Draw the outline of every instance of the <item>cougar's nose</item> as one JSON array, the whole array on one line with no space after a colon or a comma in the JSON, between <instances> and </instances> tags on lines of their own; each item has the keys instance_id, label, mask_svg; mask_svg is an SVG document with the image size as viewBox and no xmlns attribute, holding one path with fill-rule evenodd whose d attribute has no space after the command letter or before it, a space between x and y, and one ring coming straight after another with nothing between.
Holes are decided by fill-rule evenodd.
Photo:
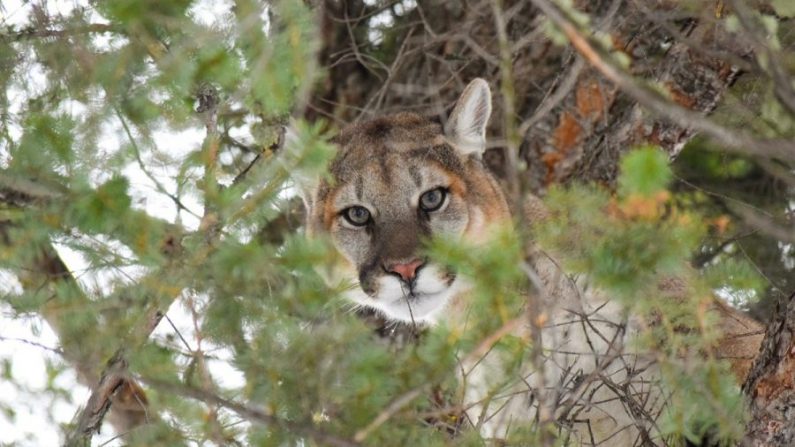
<instances>
[{"instance_id":1,"label":"cougar's nose","mask_svg":"<svg viewBox=\"0 0 795 447\"><path fill-rule=\"evenodd\" d=\"M394 273L399 275L405 282L410 282L414 279L419 268L423 266L425 262L420 259L416 259L406 263L396 263L388 266L387 269L390 273Z\"/></svg>"}]
</instances>

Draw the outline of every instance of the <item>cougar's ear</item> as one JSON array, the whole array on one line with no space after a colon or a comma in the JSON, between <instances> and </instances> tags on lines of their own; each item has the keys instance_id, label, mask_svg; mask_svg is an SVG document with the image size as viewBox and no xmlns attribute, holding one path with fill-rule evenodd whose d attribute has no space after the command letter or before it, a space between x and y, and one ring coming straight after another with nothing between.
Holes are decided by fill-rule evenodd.
<instances>
[{"instance_id":1,"label":"cougar's ear","mask_svg":"<svg viewBox=\"0 0 795 447\"><path fill-rule=\"evenodd\" d=\"M486 137L486 128L491 112L491 94L490 89L486 81L480 78L476 78L469 83L459 98L445 126L445 133L463 155L473 155L480 157L485 149Z\"/></svg>"}]
</instances>

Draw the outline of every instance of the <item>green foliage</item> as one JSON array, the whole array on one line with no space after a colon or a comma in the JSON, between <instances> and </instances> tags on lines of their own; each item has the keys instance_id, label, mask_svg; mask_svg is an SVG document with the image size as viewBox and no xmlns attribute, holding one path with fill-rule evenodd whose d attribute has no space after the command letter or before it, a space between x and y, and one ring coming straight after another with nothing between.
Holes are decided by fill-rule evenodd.
<instances>
[{"instance_id":1,"label":"green foliage","mask_svg":"<svg viewBox=\"0 0 795 447\"><path fill-rule=\"evenodd\" d=\"M586 273L598 284L620 299L637 314L659 323L652 325L637 341L642 349L656 351L663 371L664 385L672 391L672 404L661 423L661 431L667 435L681 435L694 442L707 433L717 439L729 442L742 436L743 400L725 363L701 357L699 353L715 340L717 334L702 310L709 302L713 290L754 295L762 286L757 275L746 262L723 262L710 267L702 279L696 278L686 267L685 260L698 248L705 233L704 221L698 215L677 205L666 187L672 175L664 155L653 148L643 148L630 153L622 159L618 194L614 198L602 190L581 186L552 189L546 200L553 217L535 228L540 245L561 257L571 271ZM666 289L671 277L683 278L689 285L685 296Z\"/></svg>"},{"instance_id":2,"label":"green foliage","mask_svg":"<svg viewBox=\"0 0 795 447\"><path fill-rule=\"evenodd\" d=\"M663 372L664 383L668 389L676 391L671 394L672 404L667 407L659 423L662 434L682 436L692 443L698 443L707 438L720 445L732 445L744 435L745 403L731 372L725 363L693 361L689 363L671 362Z\"/></svg>"},{"instance_id":3,"label":"green foliage","mask_svg":"<svg viewBox=\"0 0 795 447\"><path fill-rule=\"evenodd\" d=\"M677 166L685 166L690 170L698 171L698 175L711 180L722 180L739 179L749 174L754 168L753 164L747 159L735 156L731 156L714 151L697 150L688 148L688 150L684 150L677 159ZM706 143L697 139L689 146L692 147Z\"/></svg>"},{"instance_id":4,"label":"green foliage","mask_svg":"<svg viewBox=\"0 0 795 447\"><path fill-rule=\"evenodd\" d=\"M795 135L795 118L789 110L777 100L775 91L771 88L766 91L760 107L760 118L771 128L765 133L771 137L780 136L791 136Z\"/></svg>"},{"instance_id":5,"label":"green foliage","mask_svg":"<svg viewBox=\"0 0 795 447\"><path fill-rule=\"evenodd\" d=\"M729 301L734 305L739 307L746 306L759 298L767 285L762 276L748 262L740 261L735 258L730 258L714 264L706 268L704 272L704 281L714 289L720 290L724 296L728 295Z\"/></svg>"},{"instance_id":6,"label":"green foliage","mask_svg":"<svg viewBox=\"0 0 795 447\"><path fill-rule=\"evenodd\" d=\"M116 217L123 216L129 209L131 200L127 193L128 181L125 177L116 177L98 186L96 189L87 188L82 191L76 191L74 200L70 200L73 204L70 208L71 215L68 220L87 233L103 232L112 234L116 226L123 224L123 221L116 221Z\"/></svg>"},{"instance_id":7,"label":"green foliage","mask_svg":"<svg viewBox=\"0 0 795 447\"><path fill-rule=\"evenodd\" d=\"M789 18L795 17L795 5L791 1L785 0L772 0L771 3L777 15L784 17Z\"/></svg>"},{"instance_id":8,"label":"green foliage","mask_svg":"<svg viewBox=\"0 0 795 447\"><path fill-rule=\"evenodd\" d=\"M227 397L254 396L253 389L269 390L255 405L278 404L294 418L323 413L322 405L348 408L355 425L365 425L395 393L430 377L402 372L398 379L382 381L368 378L374 374L385 375L392 359L384 347L376 345L363 326L329 324L340 317L339 302L313 270L331 256L326 243L282 233L277 246L254 234L269 232L287 233L290 228L268 226L281 218L290 175L319 176L333 153L319 125L296 124L299 144L273 151L288 112L301 100L319 72L313 67L317 41L312 12L300 1L281 1L264 7L261 2L239 1L229 11L228 20L209 27L194 17L195 1L100 1L61 17L34 16L31 26L76 31L70 39L24 39L12 44L0 43L3 91L7 94L11 82L24 99L15 115L2 114L3 139L11 164L2 167L3 185L17 191L23 206L3 207L0 267L23 272L40 261L55 239L80 254L90 268L119 275L117 269L137 266L139 272L103 281L108 290L85 290L75 281L29 275L20 276L24 291L2 295L18 315L39 311L55 329L68 359L98 378L107 359L123 348L132 373L148 379L203 387L214 381L193 351L183 355L188 346L148 341L147 316L178 301L196 316L195 327L215 349L227 351L237 369L246 373L246 383L216 390ZM161 421L135 432L130 445L181 445L188 439L205 439L213 426L205 410L184 397L149 390L150 402L175 418L173 427ZM204 203L209 226L218 230L217 238L179 219L168 221L141 209L141 181L149 181L187 216ZM205 134L208 113L216 121L204 144L184 148L159 147L155 133L191 132ZM428 371L438 383L451 367L451 351L434 352L429 345L407 356L407 369L424 358L447 359ZM347 369L320 377L317 383L301 383L315 367L336 369L341 364ZM42 87L21 82L32 65L43 71ZM212 92L212 110L196 112L200 92ZM244 128L252 138L241 148L228 132ZM301 437L269 426L268 431L289 440ZM261 374L257 365L266 359L270 376ZM9 124L22 130L18 138L8 132ZM347 425L336 421L327 429L340 430ZM218 420L239 422L227 412ZM243 440L247 434L233 429L228 431ZM284 357L281 364L268 357L278 353ZM307 322L318 324L318 339ZM317 355L330 346L340 351ZM99 17L108 25L89 23ZM245 176L232 180L248 165ZM367 397L376 388L378 398Z\"/></svg>"},{"instance_id":9,"label":"green foliage","mask_svg":"<svg viewBox=\"0 0 795 447\"><path fill-rule=\"evenodd\" d=\"M692 259L697 266L709 264L709 269L717 269L715 276L707 274L707 280L727 299L732 303L751 310L757 318L764 320L772 311L773 304L781 297L781 292L793 288L792 259L786 245L749 224L738 212L750 210L759 215L774 215L790 201L790 193L787 187L763 165L753 158L721 152L720 147L704 138L695 138L682 152L673 165L677 177L684 180L676 185L675 201L681 206L698 209L702 220L710 225L707 237ZM717 284L734 282L736 277L747 278L745 274L737 272L735 266L759 277L757 281L742 280L743 286L722 288ZM762 131L766 136L776 134L766 125Z\"/></svg>"},{"instance_id":10,"label":"green foliage","mask_svg":"<svg viewBox=\"0 0 795 447\"><path fill-rule=\"evenodd\" d=\"M625 197L635 194L645 196L650 196L666 188L672 176L667 157L664 152L654 147L645 147L636 149L623 157L620 163L621 174L618 181L619 187L619 193Z\"/></svg>"},{"instance_id":11,"label":"green foliage","mask_svg":"<svg viewBox=\"0 0 795 447\"><path fill-rule=\"evenodd\" d=\"M45 178L52 175L52 171L61 164L69 165L73 161L72 147L74 143L74 121L71 117L63 115L51 115L45 112L33 111L24 124L25 131L13 155L12 169L14 169Z\"/></svg>"},{"instance_id":12,"label":"green foliage","mask_svg":"<svg viewBox=\"0 0 795 447\"><path fill-rule=\"evenodd\" d=\"M521 314L525 299L523 293L527 288L526 274L520 269L523 261L522 245L516 234L508 228L504 228L489 237L490 244L474 244L458 239L435 238L428 243L428 253L431 258L450 266L467 278L475 278L471 306L472 322L465 333L455 335L464 337L462 346L467 349L510 320Z\"/></svg>"},{"instance_id":13,"label":"green foliage","mask_svg":"<svg viewBox=\"0 0 795 447\"><path fill-rule=\"evenodd\" d=\"M671 196L664 190L652 190L652 186L661 184L628 172L620 177L619 182L624 199L612 199L603 191L577 186L567 189L553 188L548 197L548 204L554 218L540 225L537 231L540 242L561 253L566 253L567 266L575 272L589 272L600 285L616 291L619 296L629 298L661 275L674 274L681 270L683 260L693 251L703 232L697 220L686 213L666 210Z\"/></svg>"}]
</instances>

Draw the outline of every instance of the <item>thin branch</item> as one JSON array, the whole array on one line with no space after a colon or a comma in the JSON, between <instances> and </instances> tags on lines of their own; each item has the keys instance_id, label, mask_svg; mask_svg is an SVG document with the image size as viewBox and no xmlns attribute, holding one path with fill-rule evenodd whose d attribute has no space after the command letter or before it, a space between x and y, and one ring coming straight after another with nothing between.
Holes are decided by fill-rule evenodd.
<instances>
[{"instance_id":1,"label":"thin branch","mask_svg":"<svg viewBox=\"0 0 795 447\"><path fill-rule=\"evenodd\" d=\"M31 26L15 32L0 33L0 42L17 42L23 40L30 39L56 37L60 38L93 33L119 32L120 28L111 24L85 24L87 25L77 26L72 28L56 29L44 29L33 26Z\"/></svg>"},{"instance_id":2,"label":"thin branch","mask_svg":"<svg viewBox=\"0 0 795 447\"><path fill-rule=\"evenodd\" d=\"M39 182L33 181L16 174L11 173L6 170L0 170L0 203L5 203L18 206L29 204L30 202L55 200L64 197L64 191L58 191Z\"/></svg>"},{"instance_id":3,"label":"thin branch","mask_svg":"<svg viewBox=\"0 0 795 447\"><path fill-rule=\"evenodd\" d=\"M365 106L364 110L376 111L380 110L387 92L390 88L391 84L394 79L395 74L403 61L403 56L410 41L411 37L415 31L415 28L411 28L408 32L403 41L392 64L388 69L387 78L376 95L372 96ZM375 104L370 110L370 104L375 100ZM364 113L363 113L359 115L360 119Z\"/></svg>"},{"instance_id":4,"label":"thin branch","mask_svg":"<svg viewBox=\"0 0 795 447\"><path fill-rule=\"evenodd\" d=\"M676 42L680 42L696 52L712 58L728 61L734 66L744 71L751 71L754 67L745 59L732 52L714 48L705 45L692 37L687 33L682 33L672 22L678 18L671 19L649 8L644 0L632 0L632 4L642 13L645 18L663 29L673 37ZM723 26L716 23L715 26ZM701 16L700 21L705 19Z\"/></svg>"},{"instance_id":5,"label":"thin branch","mask_svg":"<svg viewBox=\"0 0 795 447\"><path fill-rule=\"evenodd\" d=\"M476 347L469 352L464 357L459 363L467 365L481 359L504 337L515 333L515 331L521 328L522 324L527 322L527 317L523 315L508 321L481 341Z\"/></svg>"},{"instance_id":6,"label":"thin branch","mask_svg":"<svg viewBox=\"0 0 795 447\"><path fill-rule=\"evenodd\" d=\"M243 181L254 166L264 158L265 151L257 151L255 158L233 179L232 186L237 186ZM279 133L277 140L269 146L266 150L272 154L278 152L283 147L284 143L286 128L282 127Z\"/></svg>"},{"instance_id":7,"label":"thin branch","mask_svg":"<svg viewBox=\"0 0 795 447\"><path fill-rule=\"evenodd\" d=\"M120 401L134 404L114 409L112 423L118 432L123 432L131 428L142 424L147 417L146 398L142 396L142 391L135 383L125 379L122 367L126 365L122 361L111 361L100 377L95 352L86 352L79 346L79 340L71 339L64 335L67 331L62 312L62 303L57 300L50 300L39 309L39 313L59 337L64 356L73 366L81 383L94 390L85 408L78 418L78 428L67 436L67 445L83 445L89 442L92 435L109 409L111 400L121 392ZM66 289L72 290L82 305L89 306L89 300L83 293L74 277L51 245L47 244L40 249L30 266L21 270L20 280L28 291L36 293L52 293L52 298L56 298ZM9 234L5 234L0 239L12 244L17 241L9 240ZM73 297L72 304L76 304Z\"/></svg>"},{"instance_id":8,"label":"thin branch","mask_svg":"<svg viewBox=\"0 0 795 447\"><path fill-rule=\"evenodd\" d=\"M576 84L580 74L585 65L585 61L578 57L575 61L569 68L563 80L555 90L553 94L546 97L535 110L532 116L523 121L519 127L518 134L526 138L527 133L533 126L539 122L568 96Z\"/></svg>"},{"instance_id":9,"label":"thin branch","mask_svg":"<svg viewBox=\"0 0 795 447\"><path fill-rule=\"evenodd\" d=\"M522 137L518 130L516 120L516 96L514 84L513 65L511 50L511 45L508 39L506 19L503 14L502 0L491 0L492 14L498 39L499 51L500 92L502 97L503 107L503 120L504 132L507 145L505 150L506 166L507 195L510 203L516 210L521 209L521 188L519 174L518 152Z\"/></svg>"},{"instance_id":10,"label":"thin branch","mask_svg":"<svg viewBox=\"0 0 795 447\"><path fill-rule=\"evenodd\" d=\"M188 212L195 217L200 218L201 216L194 212L182 203L180 199L175 195L168 192L164 185L155 178L149 171L142 159L140 150L123 116L119 110L114 107L114 110L121 123L123 128L132 148L138 165L142 172L154 183L157 190L171 199L178 208Z\"/></svg>"},{"instance_id":11,"label":"thin branch","mask_svg":"<svg viewBox=\"0 0 795 447\"><path fill-rule=\"evenodd\" d=\"M762 216L757 213L750 210L749 207L737 207L733 210L738 213L749 225L783 242L795 243L795 226L792 225L788 226L783 223L779 223L770 218Z\"/></svg>"},{"instance_id":12,"label":"thin branch","mask_svg":"<svg viewBox=\"0 0 795 447\"><path fill-rule=\"evenodd\" d=\"M173 322L168 316L169 315L165 315L164 317L182 342L188 351L189 352L193 352L193 349L192 349L187 341L178 329Z\"/></svg>"},{"instance_id":13,"label":"thin branch","mask_svg":"<svg viewBox=\"0 0 795 447\"><path fill-rule=\"evenodd\" d=\"M326 432L311 426L284 419L274 415L264 409L226 399L213 393L194 387L182 384L168 382L152 378L142 378L144 382L155 389L195 399L208 404L223 407L252 422L268 425L276 426L288 432L307 437L323 445L338 447L355 447L361 444Z\"/></svg>"},{"instance_id":14,"label":"thin branch","mask_svg":"<svg viewBox=\"0 0 795 447\"><path fill-rule=\"evenodd\" d=\"M54 348L34 341L21 338L13 337L7 337L0 335L0 341L12 341L26 344L32 346L40 348L44 350L52 352L59 355L64 355L63 349L58 348Z\"/></svg>"},{"instance_id":15,"label":"thin branch","mask_svg":"<svg viewBox=\"0 0 795 447\"><path fill-rule=\"evenodd\" d=\"M201 220L200 229L206 232L206 239L208 243L215 240L220 231L218 211L216 207L218 201L219 189L217 178L217 161L220 144L220 134L218 130L217 113L219 99L217 90L211 84L204 84L197 90L196 97L199 104L196 110L201 116L204 122L206 132L202 145L202 158L204 166L204 176L201 187L204 193L204 212Z\"/></svg>"},{"instance_id":16,"label":"thin branch","mask_svg":"<svg viewBox=\"0 0 795 447\"><path fill-rule=\"evenodd\" d=\"M715 247L709 251L704 253L699 253L692 258L691 265L698 270L702 268L712 261L718 256L723 253L726 248L727 247L744 238L749 237L759 232L758 228L753 230L737 234L722 241Z\"/></svg>"}]
</instances>

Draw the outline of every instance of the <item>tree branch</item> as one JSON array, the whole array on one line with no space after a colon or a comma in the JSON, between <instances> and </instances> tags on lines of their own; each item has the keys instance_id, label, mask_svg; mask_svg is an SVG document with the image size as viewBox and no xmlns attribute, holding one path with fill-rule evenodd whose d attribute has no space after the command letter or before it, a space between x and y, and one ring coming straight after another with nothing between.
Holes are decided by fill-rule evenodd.
<instances>
[{"instance_id":1,"label":"tree branch","mask_svg":"<svg viewBox=\"0 0 795 447\"><path fill-rule=\"evenodd\" d=\"M795 142L788 139L759 139L745 132L738 131L722 126L707 118L702 113L694 112L673 102L654 90L642 84L622 69L607 55L589 40L565 14L548 0L531 0L568 38L573 46L594 68L645 107L682 127L702 132L717 140L728 150L733 152L791 161L795 161Z\"/></svg>"},{"instance_id":2,"label":"tree branch","mask_svg":"<svg viewBox=\"0 0 795 447\"><path fill-rule=\"evenodd\" d=\"M153 378L143 377L142 381L155 389L195 399L208 404L226 408L246 419L256 423L276 426L288 432L309 438L323 445L338 447L357 447L359 443L325 432L314 427L287 420L271 414L266 410L252 406L226 399L213 393L194 387L181 384L168 382Z\"/></svg>"},{"instance_id":3,"label":"tree branch","mask_svg":"<svg viewBox=\"0 0 795 447\"><path fill-rule=\"evenodd\" d=\"M117 32L121 31L117 26L109 24L88 24L70 28L58 29L44 29L34 26L27 27L15 32L9 32L0 34L0 42L15 42L28 39L55 37L59 38L93 33Z\"/></svg>"},{"instance_id":4,"label":"tree branch","mask_svg":"<svg viewBox=\"0 0 795 447\"><path fill-rule=\"evenodd\" d=\"M121 404L112 411L111 423L118 433L123 433L144 423L148 418L148 403L142 389L132 381L121 377L117 362L111 361L110 368L99 377L98 370L97 352L85 352L79 340L73 340L68 337L65 319L70 318L60 310L61 305L60 300L49 300L40 310L41 315L59 338L64 356L75 368L79 382L93 390L92 396L79 420L78 426L86 430L76 431L68 437L67 445L79 445L90 440L90 434L97 430L102 419L110 408L110 398ZM56 297L66 289L86 306L91 306L91 302L85 297L76 281L52 246L48 244L40 248L31 265L20 270L19 276L24 289L37 293L44 292ZM10 245L15 244L7 227L0 227L0 242ZM103 394L109 398L103 402L93 396Z\"/></svg>"}]
</instances>

